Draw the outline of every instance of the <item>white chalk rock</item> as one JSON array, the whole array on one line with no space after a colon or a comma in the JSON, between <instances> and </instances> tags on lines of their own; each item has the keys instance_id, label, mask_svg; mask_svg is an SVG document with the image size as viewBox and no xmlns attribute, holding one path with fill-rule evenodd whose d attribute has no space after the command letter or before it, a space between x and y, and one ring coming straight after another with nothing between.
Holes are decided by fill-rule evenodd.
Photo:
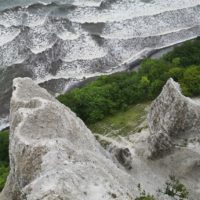
<instances>
[{"instance_id":1,"label":"white chalk rock","mask_svg":"<svg viewBox=\"0 0 200 200\"><path fill-rule=\"evenodd\" d=\"M94 137L90 131L85 125L71 110L60 103L55 99L45 90L41 88L28 78L16 78L13 84L13 93L11 102L10 123L10 145L9 149L10 155L10 166L11 170L5 187L0 197L1 200L61 200L111 200L115 199L122 200L130 200L134 198L134 188L136 188L131 177L124 171L116 166Z\"/></svg>"},{"instance_id":2,"label":"white chalk rock","mask_svg":"<svg viewBox=\"0 0 200 200\"><path fill-rule=\"evenodd\" d=\"M150 146L153 156L157 156L162 154L167 151L171 150L173 146L173 141L178 138L182 137L188 138L188 137L200 135L200 104L196 102L189 98L182 95L181 90L179 84L174 81L170 78L167 82L163 89L161 93L152 104L150 111L148 115L148 122L151 135L149 139Z\"/></svg>"}]
</instances>

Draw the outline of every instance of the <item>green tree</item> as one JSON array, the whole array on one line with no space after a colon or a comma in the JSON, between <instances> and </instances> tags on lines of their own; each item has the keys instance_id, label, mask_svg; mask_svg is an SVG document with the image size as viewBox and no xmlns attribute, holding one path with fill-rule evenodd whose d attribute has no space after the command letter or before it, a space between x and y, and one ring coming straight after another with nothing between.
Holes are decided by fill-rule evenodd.
<instances>
[{"instance_id":1,"label":"green tree","mask_svg":"<svg viewBox=\"0 0 200 200\"><path fill-rule=\"evenodd\" d=\"M175 81L180 81L178 80L182 79L184 71L184 69L180 67L174 67L170 69L169 72L169 77L173 78Z\"/></svg>"},{"instance_id":2,"label":"green tree","mask_svg":"<svg viewBox=\"0 0 200 200\"><path fill-rule=\"evenodd\" d=\"M159 60L153 59L147 59L142 63L141 68L139 71L139 75L140 74L143 76L148 76L148 79L151 81L158 79L166 81L167 79L168 78L166 73L164 72L168 72L168 71L171 66L169 63L162 59L157 59Z\"/></svg>"},{"instance_id":3,"label":"green tree","mask_svg":"<svg viewBox=\"0 0 200 200\"><path fill-rule=\"evenodd\" d=\"M0 167L0 193L4 187L7 177L9 173L9 167L6 165L1 164Z\"/></svg>"},{"instance_id":4,"label":"green tree","mask_svg":"<svg viewBox=\"0 0 200 200\"><path fill-rule=\"evenodd\" d=\"M165 83L166 82L158 79L157 79L155 80L151 83L151 84L149 88L148 94L149 98L150 99L152 100L153 99L157 96L158 96L162 89Z\"/></svg>"},{"instance_id":5,"label":"green tree","mask_svg":"<svg viewBox=\"0 0 200 200\"><path fill-rule=\"evenodd\" d=\"M172 64L176 67L180 66L181 62L181 60L178 56L177 58L173 58L172 60Z\"/></svg>"},{"instance_id":6,"label":"green tree","mask_svg":"<svg viewBox=\"0 0 200 200\"><path fill-rule=\"evenodd\" d=\"M141 87L144 88L148 88L148 87L150 84L150 82L147 76L142 76L140 82Z\"/></svg>"},{"instance_id":7,"label":"green tree","mask_svg":"<svg viewBox=\"0 0 200 200\"><path fill-rule=\"evenodd\" d=\"M196 96L200 95L200 67L194 66L192 67L190 67L186 69L183 75L183 79L182 77L181 81L185 86L186 84L185 88L186 86L188 90L188 93L192 96Z\"/></svg>"},{"instance_id":8,"label":"green tree","mask_svg":"<svg viewBox=\"0 0 200 200\"><path fill-rule=\"evenodd\" d=\"M193 40L189 41L188 41L179 46L175 47L173 51L170 52L164 56L164 59L170 62L173 62L174 59L179 58L180 64L180 66L185 67L192 65L200 65L200 37L197 38ZM175 67L177 67L176 65Z\"/></svg>"},{"instance_id":9,"label":"green tree","mask_svg":"<svg viewBox=\"0 0 200 200\"><path fill-rule=\"evenodd\" d=\"M184 94L191 96L195 96L200 95L200 80L199 75L200 63L200 38L187 42L181 45L160 59L145 59L138 71L118 73L112 75L99 77L94 81L87 84L81 88L72 90L66 94L59 96L57 99L70 108L82 119L88 124L97 122L107 116L113 114L118 111L127 109L126 108L130 105L154 99L161 92L162 88L168 79L171 77L180 83ZM195 67L191 65L199 63Z\"/></svg>"}]
</instances>

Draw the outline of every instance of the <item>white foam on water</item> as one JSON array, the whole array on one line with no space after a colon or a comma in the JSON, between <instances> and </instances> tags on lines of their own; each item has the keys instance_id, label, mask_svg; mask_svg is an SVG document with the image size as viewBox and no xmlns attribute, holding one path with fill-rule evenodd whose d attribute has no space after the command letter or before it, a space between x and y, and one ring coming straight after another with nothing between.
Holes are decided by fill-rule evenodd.
<instances>
[{"instance_id":1,"label":"white foam on water","mask_svg":"<svg viewBox=\"0 0 200 200\"><path fill-rule=\"evenodd\" d=\"M24 45L23 41L20 41L20 39L18 44L17 45L15 40L13 40L7 43L2 46L0 46L0 65L5 67L10 66L14 64L18 64L24 62L28 55L27 54L23 54L21 53L26 47ZM27 51L26 53L28 53Z\"/></svg>"},{"instance_id":2,"label":"white foam on water","mask_svg":"<svg viewBox=\"0 0 200 200\"><path fill-rule=\"evenodd\" d=\"M107 54L106 50L104 49L103 49L96 44L94 40L93 41L89 35L82 35L83 36L78 38L78 39L71 41L73 40L68 40L63 43L64 44L62 48L63 52L61 59L66 62L70 62L78 60L92 60L92 59L105 57Z\"/></svg>"},{"instance_id":3,"label":"white foam on water","mask_svg":"<svg viewBox=\"0 0 200 200\"><path fill-rule=\"evenodd\" d=\"M160 0L152 1L149 3L145 3L139 0L120 0L122 1L117 1L111 5L112 6L108 8L98 12L95 8L81 8L81 7L77 9L69 15L69 19L74 22L80 23L84 23L89 22L87 23L107 22L122 21L128 19L132 19L132 18L145 16L154 15L165 12L166 11L181 9L190 7L200 5L200 4L199 0L175 0L177 1L171 0L164 0L166 1Z\"/></svg>"},{"instance_id":4,"label":"white foam on water","mask_svg":"<svg viewBox=\"0 0 200 200\"><path fill-rule=\"evenodd\" d=\"M50 10L47 9L49 8L39 8L33 12L29 12L27 9L23 8L18 8L18 9L3 11L5 12L0 12L0 25L2 25L5 27L19 26L23 26L34 27L44 25L48 15L50 14Z\"/></svg>"},{"instance_id":5,"label":"white foam on water","mask_svg":"<svg viewBox=\"0 0 200 200\"><path fill-rule=\"evenodd\" d=\"M86 73L82 73L76 74L75 72L72 76L72 74L67 74L65 70L61 71L59 71L59 73L55 76L54 76L50 74L45 74L47 75L43 78L39 78L39 77L34 81L38 84L48 81L52 80L53 79L63 79L61 78L68 79L72 79L74 81L78 82L83 80L86 79L99 76L102 75L107 75L112 73L114 72L107 72L103 73L103 72ZM68 86L66 86L65 89L66 91L68 88ZM70 84L74 85L73 84L72 81Z\"/></svg>"},{"instance_id":6,"label":"white foam on water","mask_svg":"<svg viewBox=\"0 0 200 200\"><path fill-rule=\"evenodd\" d=\"M51 45L47 45L43 46L45 45L41 46L38 46L34 48L32 48L30 49L32 53L37 54L44 52L46 50L50 49L53 45L52 43Z\"/></svg>"},{"instance_id":7,"label":"white foam on water","mask_svg":"<svg viewBox=\"0 0 200 200\"><path fill-rule=\"evenodd\" d=\"M125 39L130 39L136 37L148 37L155 36L164 35L168 34L172 32L177 32L200 24L200 7L196 8L197 7L191 8L176 11L163 13L156 16L152 16L144 17L134 18L130 20L126 20L121 22L118 22L106 23L102 33L101 36L107 39L114 39L116 38L124 40ZM168 20L172 17L170 16L177 16L172 20ZM191 16L195 13L195 17ZM186 13L188 14L184 16L185 12Z\"/></svg>"},{"instance_id":8,"label":"white foam on water","mask_svg":"<svg viewBox=\"0 0 200 200\"><path fill-rule=\"evenodd\" d=\"M19 7L6 10L0 12L0 66L9 67L20 63L25 70L29 71L36 82L41 83L53 79L59 79L61 78L79 80L104 74L109 74L127 69L130 64L135 61L146 56L147 54L155 49L160 49L195 37L200 35L200 0L150 0L146 3L142 0L73 0L75 1L63 0L58 1L52 5L50 0L45 0L39 1L44 5L27 6L39 2L35 0L17 0L16 5L22 3L23 7Z\"/></svg>"},{"instance_id":9,"label":"white foam on water","mask_svg":"<svg viewBox=\"0 0 200 200\"><path fill-rule=\"evenodd\" d=\"M9 127L9 117L7 116L8 117L0 118L0 131L8 127Z\"/></svg>"},{"instance_id":10,"label":"white foam on water","mask_svg":"<svg viewBox=\"0 0 200 200\"><path fill-rule=\"evenodd\" d=\"M10 42L19 35L21 31L20 30L20 29L15 28L11 28L7 29L7 28L0 27L0 46L4 46L3 45Z\"/></svg>"},{"instance_id":11,"label":"white foam on water","mask_svg":"<svg viewBox=\"0 0 200 200\"><path fill-rule=\"evenodd\" d=\"M120 64L115 66L116 67L108 68L108 69L101 72L95 72L80 65L76 62L75 61L74 65L72 61L72 65L66 64L67 67L64 67L60 69L56 75L47 74L42 77L40 77L38 76L35 81L38 83L42 83L53 79L62 79L60 78L69 79L73 79L77 81L80 81L85 79L94 77L102 75L108 75L113 73L122 71L126 70L129 66L129 64L133 63L134 61L139 59L148 55L148 53L152 52L155 48L145 48L136 53L131 57L130 57L126 60L122 61ZM167 47L172 46L178 43L181 43L189 39L192 39L196 37L198 35L195 35L191 37L186 39L182 39L175 42L170 43L162 46L157 46L157 49L162 49ZM86 62L85 66L90 66L91 64Z\"/></svg>"},{"instance_id":12,"label":"white foam on water","mask_svg":"<svg viewBox=\"0 0 200 200\"><path fill-rule=\"evenodd\" d=\"M97 1L93 0L73 0L75 1L71 4L82 7L99 7L101 5L102 1L103 0L95 0Z\"/></svg>"},{"instance_id":13,"label":"white foam on water","mask_svg":"<svg viewBox=\"0 0 200 200\"><path fill-rule=\"evenodd\" d=\"M75 6L86 7L98 7L102 4L100 3L104 0L54 0L56 1L52 0L11 0L3 1L5 0L0 0L0 11L7 10L5 9L10 9L15 7L20 6L23 8L27 8L31 6L32 5L37 4L41 4L45 6L47 6L53 3L56 3L60 5L65 4L70 4Z\"/></svg>"},{"instance_id":14,"label":"white foam on water","mask_svg":"<svg viewBox=\"0 0 200 200\"><path fill-rule=\"evenodd\" d=\"M79 38L80 36L80 35L72 33L73 32L66 31L64 32L58 33L57 35L60 39L65 40L75 40Z\"/></svg>"}]
</instances>

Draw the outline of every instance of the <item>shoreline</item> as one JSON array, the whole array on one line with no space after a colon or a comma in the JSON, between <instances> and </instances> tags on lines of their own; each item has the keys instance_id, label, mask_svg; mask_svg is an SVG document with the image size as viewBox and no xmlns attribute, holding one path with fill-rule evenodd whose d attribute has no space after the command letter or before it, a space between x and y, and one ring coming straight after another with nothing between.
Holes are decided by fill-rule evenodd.
<instances>
[{"instance_id":1,"label":"shoreline","mask_svg":"<svg viewBox=\"0 0 200 200\"><path fill-rule=\"evenodd\" d=\"M135 70L137 71L140 66L140 65L144 60L145 59L149 58L153 58L157 59L161 57L165 54L173 50L173 48L182 44L187 41L189 41L195 39L196 37L195 38L191 38L185 41L180 42L175 44L170 45L162 48L154 49L148 52L144 55L142 55L142 53L140 58L138 58L132 62L125 64L124 65L124 71L123 69L119 67L119 71L117 71L113 70L113 72L105 74L103 72L101 75L88 77L81 80L76 80L70 85L67 88L63 93L56 94L54 95L55 97L59 95L64 94L68 92L73 89L77 88L81 88L85 86L87 84L95 80L99 77L104 75L108 75L126 72ZM5 117L4 115L4 118L0 118L0 131L6 130L9 129L9 117L7 116Z\"/></svg>"},{"instance_id":2,"label":"shoreline","mask_svg":"<svg viewBox=\"0 0 200 200\"><path fill-rule=\"evenodd\" d=\"M183 42L182 42L175 44L159 49L155 49L147 53L146 55L139 58L128 64L126 65L128 66L127 69L120 71L114 72L110 74L107 74L108 75L120 73L136 70L140 67L140 65L144 60L145 59L149 58L153 58L157 59L161 57L165 54L173 50L175 47L180 45L184 43L185 41ZM78 81L77 79L76 82L69 87L68 88L63 94L68 92L73 89L77 88L81 88L85 86L86 84L91 82L95 80L99 77L105 75L105 74L102 74L102 75L86 78L86 79ZM193 40L191 39L190 39L186 41Z\"/></svg>"}]
</instances>

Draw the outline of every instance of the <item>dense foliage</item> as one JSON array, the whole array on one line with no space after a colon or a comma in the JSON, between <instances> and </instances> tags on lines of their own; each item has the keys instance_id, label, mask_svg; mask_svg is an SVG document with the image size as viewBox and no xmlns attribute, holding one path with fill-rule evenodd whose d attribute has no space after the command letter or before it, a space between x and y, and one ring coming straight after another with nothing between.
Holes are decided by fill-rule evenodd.
<instances>
[{"instance_id":1,"label":"dense foliage","mask_svg":"<svg viewBox=\"0 0 200 200\"><path fill-rule=\"evenodd\" d=\"M58 100L73 110L81 118L87 123L90 124L98 121L102 119L106 116L111 115L117 111L126 109L128 105L136 104L136 103L154 99L161 91L168 78L172 77L173 78L180 83L184 94L188 96L195 96L200 95L200 38L187 42L182 45L177 47L171 52L159 59L146 59L142 64L138 72L133 71L129 72L120 73L112 75L99 77L96 81L89 83L84 87L74 89L66 94L58 96Z\"/></svg>"},{"instance_id":2,"label":"dense foliage","mask_svg":"<svg viewBox=\"0 0 200 200\"><path fill-rule=\"evenodd\" d=\"M9 136L8 131L4 131L0 132L0 192L3 189L7 176L9 172L9 159L8 152Z\"/></svg>"},{"instance_id":3,"label":"dense foliage","mask_svg":"<svg viewBox=\"0 0 200 200\"><path fill-rule=\"evenodd\" d=\"M200 37L194 40L191 40L186 42L180 46L175 48L172 52L170 52L166 55L163 57L167 60L171 62L175 59L177 59L178 57L181 66L186 67L192 65L199 65L200 63Z\"/></svg>"}]
</instances>

